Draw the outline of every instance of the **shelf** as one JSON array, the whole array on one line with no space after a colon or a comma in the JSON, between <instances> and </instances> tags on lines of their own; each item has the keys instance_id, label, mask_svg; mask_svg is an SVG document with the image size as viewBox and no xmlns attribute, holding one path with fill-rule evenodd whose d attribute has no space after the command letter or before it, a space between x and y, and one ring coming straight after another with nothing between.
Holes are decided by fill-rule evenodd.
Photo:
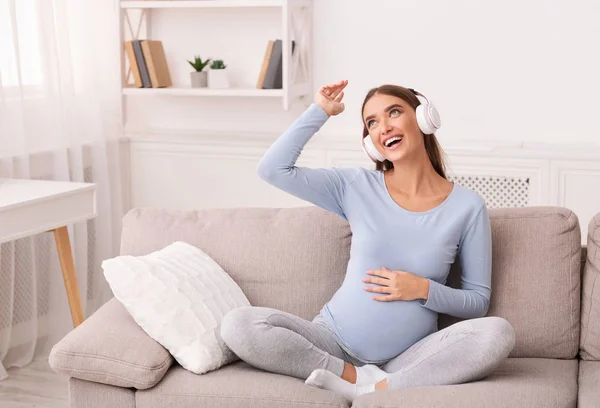
<instances>
[{"instance_id":1,"label":"shelf","mask_svg":"<svg viewBox=\"0 0 600 408\"><path fill-rule=\"evenodd\" d=\"M153 96L157 96L161 95L166 96L212 96L267 97L282 97L284 94L282 89L266 89L244 88L213 89L209 88L176 88L172 87L166 88L140 88L129 87L121 89L124 95L133 95L140 96L144 95Z\"/></svg>"},{"instance_id":2,"label":"shelf","mask_svg":"<svg viewBox=\"0 0 600 408\"><path fill-rule=\"evenodd\" d=\"M227 8L234 7L238 8L247 7L282 7L285 1L286 0L205 0L167 1L163 0L161 1L121 1L120 4L121 8L129 9L132 8L140 9L157 8Z\"/></svg>"},{"instance_id":3,"label":"shelf","mask_svg":"<svg viewBox=\"0 0 600 408\"><path fill-rule=\"evenodd\" d=\"M131 50L121 45L121 95L134 98L149 97L235 97L258 98L280 98L283 110L289 110L292 103L303 101L312 94L312 80L313 76L311 59L312 51L312 28L313 0L116 0L119 14L119 37L123 45L134 39L153 39L161 41L166 39L153 36L151 18L154 12L169 9L195 10L202 11L220 10L219 17L226 18L225 10L242 14L251 11L265 11L280 21L281 31L276 38L282 40L281 89L258 89L253 86L256 79L251 79L247 85L240 84L236 87L227 89L191 88L187 81L178 86L166 88L138 88L133 86L131 64L127 64ZM164 17L181 18L180 14L169 14ZM296 48L292 56L292 41L296 41ZM264 56L264 49L256 51ZM274 15L270 11L281 11ZM161 36L170 34L162 31ZM175 71L170 75L179 75ZM236 61L237 65L244 61ZM124 113L121 119L125 120Z\"/></svg>"}]
</instances>

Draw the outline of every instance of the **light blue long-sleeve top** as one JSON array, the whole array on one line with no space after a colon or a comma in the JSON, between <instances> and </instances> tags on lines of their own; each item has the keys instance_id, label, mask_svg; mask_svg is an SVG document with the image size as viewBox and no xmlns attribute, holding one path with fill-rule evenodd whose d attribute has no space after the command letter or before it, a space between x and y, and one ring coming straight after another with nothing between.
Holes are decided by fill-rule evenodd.
<instances>
[{"instance_id":1,"label":"light blue long-sleeve top","mask_svg":"<svg viewBox=\"0 0 600 408\"><path fill-rule=\"evenodd\" d=\"M312 104L270 147L259 162L258 173L261 178L275 187L338 215L349 223L352 233L350 256L344 281L332 298L323 306L322 313L330 329L337 335L339 344L350 354L364 362L382 363L398 355L420 339L438 330L437 320L438 312L464 318L482 317L487 313L491 291L491 234L489 217L484 200L475 192L456 183L448 197L438 207L422 212L412 212L401 207L392 198L386 188L382 172L361 167L298 168L295 164L305 145L330 117L317 104ZM401 270L429 279L428 300L380 302L371 298L379 294L364 290L368 269L382 269L382 265L392 270ZM462 289L451 288L445 285L450 268L458 255L462 271Z\"/></svg>"}]
</instances>

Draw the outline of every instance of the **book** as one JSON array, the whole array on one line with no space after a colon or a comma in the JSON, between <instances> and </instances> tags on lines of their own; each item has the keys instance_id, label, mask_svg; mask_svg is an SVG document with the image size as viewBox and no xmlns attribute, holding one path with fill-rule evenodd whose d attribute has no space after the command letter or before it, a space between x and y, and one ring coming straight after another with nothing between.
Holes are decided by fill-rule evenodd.
<instances>
[{"instance_id":1,"label":"book","mask_svg":"<svg viewBox=\"0 0 600 408\"><path fill-rule=\"evenodd\" d=\"M262 89L282 89L282 67L283 63L282 56L282 47L283 43L281 39L276 39L274 42L263 84ZM295 41L292 41L292 56L295 49Z\"/></svg>"},{"instance_id":2,"label":"book","mask_svg":"<svg viewBox=\"0 0 600 408\"><path fill-rule=\"evenodd\" d=\"M133 41L125 41L124 44L124 51L126 52L127 58L129 62L131 72L133 76L134 82L134 87L139 88L143 87L140 70L138 65L133 46Z\"/></svg>"},{"instance_id":3,"label":"book","mask_svg":"<svg viewBox=\"0 0 600 408\"><path fill-rule=\"evenodd\" d=\"M256 88L261 89L263 88L264 82L266 76L269 63L273 50L274 42L273 40L269 40L266 48L265 53L256 86Z\"/></svg>"},{"instance_id":4,"label":"book","mask_svg":"<svg viewBox=\"0 0 600 408\"><path fill-rule=\"evenodd\" d=\"M151 84L151 87L155 88L168 87L172 86L171 78L163 46L161 41L153 40L142 40L141 45Z\"/></svg>"},{"instance_id":5,"label":"book","mask_svg":"<svg viewBox=\"0 0 600 408\"><path fill-rule=\"evenodd\" d=\"M152 86L147 67L144 57L143 52L141 45L141 40L132 40L135 55L137 63L141 76L142 83L144 88L151 88Z\"/></svg>"},{"instance_id":6,"label":"book","mask_svg":"<svg viewBox=\"0 0 600 408\"><path fill-rule=\"evenodd\" d=\"M273 47L269 61L266 74L264 79L262 89L277 89L276 84L277 70L281 67L282 59L282 40L276 39L274 42Z\"/></svg>"}]
</instances>

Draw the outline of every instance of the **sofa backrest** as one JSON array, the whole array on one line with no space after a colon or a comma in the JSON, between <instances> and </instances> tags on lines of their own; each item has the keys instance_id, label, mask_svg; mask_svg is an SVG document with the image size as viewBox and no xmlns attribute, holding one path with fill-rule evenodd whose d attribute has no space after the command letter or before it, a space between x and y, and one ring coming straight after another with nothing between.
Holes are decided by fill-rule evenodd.
<instances>
[{"instance_id":1,"label":"sofa backrest","mask_svg":"<svg viewBox=\"0 0 600 408\"><path fill-rule=\"evenodd\" d=\"M509 357L569 358L574 358L579 350L580 321L581 233L578 219L572 211L561 207L494 208L489 210L492 233L492 292L488 316L499 316L508 320L516 329L516 345ZM447 285L460 288L460 258L452 266ZM439 328L461 320L440 314Z\"/></svg>"},{"instance_id":2,"label":"sofa backrest","mask_svg":"<svg viewBox=\"0 0 600 408\"><path fill-rule=\"evenodd\" d=\"M342 283L349 258L352 233L348 224L338 216L314 206L290 208L238 208L189 211L172 211L148 208L131 210L123 219L121 254L142 255L158 250L179 239L200 248L215 260L239 284L252 305L276 308L311 320L332 296ZM580 231L577 217L569 210L557 207L489 209L492 228L493 250L493 272L492 295L488 315L502 316L513 324L517 339L511 357L573 358L579 350L580 316ZM448 285L460 288L460 259L452 267ZM440 329L458 320L445 315L440 315Z\"/></svg>"},{"instance_id":3,"label":"sofa backrest","mask_svg":"<svg viewBox=\"0 0 600 408\"><path fill-rule=\"evenodd\" d=\"M121 244L121 254L143 255L160 249L177 240L184 241L201 249L214 259L236 282L244 292L251 305L276 308L311 320L341 285L349 258L351 239L351 232L347 223L338 216L315 207L306 208L272 209L255 208L217 209L191 211L169 211L158 209L133 209L124 217Z\"/></svg>"},{"instance_id":4,"label":"sofa backrest","mask_svg":"<svg viewBox=\"0 0 600 408\"><path fill-rule=\"evenodd\" d=\"M588 227L586 259L582 283L581 328L580 357L585 360L600 360L600 212L590 220Z\"/></svg>"}]
</instances>

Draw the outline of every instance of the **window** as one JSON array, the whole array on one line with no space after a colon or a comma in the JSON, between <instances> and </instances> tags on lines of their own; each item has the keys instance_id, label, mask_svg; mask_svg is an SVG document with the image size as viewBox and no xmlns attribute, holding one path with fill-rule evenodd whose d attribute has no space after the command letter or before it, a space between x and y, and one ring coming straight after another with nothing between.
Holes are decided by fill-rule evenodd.
<instances>
[{"instance_id":1,"label":"window","mask_svg":"<svg viewBox=\"0 0 600 408\"><path fill-rule=\"evenodd\" d=\"M25 87L38 86L42 84L42 57L38 17L39 7L36 0L0 0L0 83L4 91L13 90L21 85Z\"/></svg>"}]
</instances>

